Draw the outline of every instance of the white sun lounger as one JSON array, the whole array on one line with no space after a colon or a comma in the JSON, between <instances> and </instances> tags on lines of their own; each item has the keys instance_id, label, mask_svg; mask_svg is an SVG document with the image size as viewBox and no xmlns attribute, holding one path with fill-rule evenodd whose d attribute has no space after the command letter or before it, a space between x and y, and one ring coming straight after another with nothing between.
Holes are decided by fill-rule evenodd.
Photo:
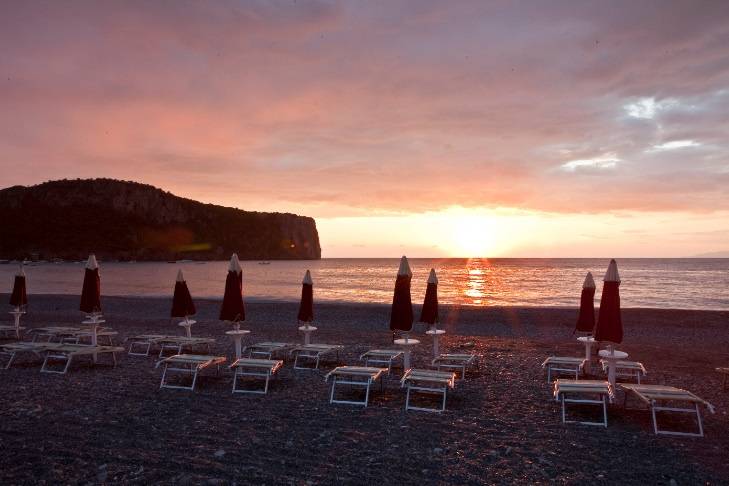
<instances>
[{"instance_id":1,"label":"white sun lounger","mask_svg":"<svg viewBox=\"0 0 729 486\"><path fill-rule=\"evenodd\" d=\"M456 373L452 372L418 369L410 369L406 371L401 380L401 387L407 388L405 410L414 410L434 412L443 412L446 408L446 403L447 389L455 387ZM430 407L418 407L410 405L411 391L431 394L442 395L442 402L440 408Z\"/></svg>"},{"instance_id":2,"label":"white sun lounger","mask_svg":"<svg viewBox=\"0 0 729 486\"><path fill-rule=\"evenodd\" d=\"M716 368L717 373L723 374L722 391L726 390L727 386L727 382L729 377L729 368L721 367Z\"/></svg>"},{"instance_id":3,"label":"white sun lounger","mask_svg":"<svg viewBox=\"0 0 729 486\"><path fill-rule=\"evenodd\" d=\"M178 354L159 360L156 365L158 367L163 364L164 368L160 384L160 389L165 388L180 389L193 391L200 372L209 367L216 367L216 375L219 371L220 364L225 363L226 358L222 356L194 355L186 354ZM177 372L181 374L192 376L192 381L190 386L176 385L170 385L167 381L167 376L168 372Z\"/></svg>"},{"instance_id":4,"label":"white sun lounger","mask_svg":"<svg viewBox=\"0 0 729 486\"><path fill-rule=\"evenodd\" d=\"M59 332L56 336L62 343L73 344L91 344L92 336L92 332L88 330L77 330L79 331ZM107 328L97 332L97 344L100 345L105 341L104 345L113 346L113 337L118 335L118 333ZM88 341L87 343L83 343L82 341Z\"/></svg>"},{"instance_id":5,"label":"white sun lounger","mask_svg":"<svg viewBox=\"0 0 729 486\"><path fill-rule=\"evenodd\" d=\"M160 347L159 358L164 357L165 350L171 350L180 355L186 350L193 353L197 348L203 348L203 350L209 354L211 351L211 345L215 343L215 339L209 338L178 336L164 336L164 337L152 340L152 344L158 345Z\"/></svg>"},{"instance_id":6,"label":"white sun lounger","mask_svg":"<svg viewBox=\"0 0 729 486\"><path fill-rule=\"evenodd\" d=\"M402 360L404 353L400 350L392 350L374 349L366 352L360 356L360 360L365 360L365 367L369 367L371 363L386 365L388 374L391 373L394 361L398 359Z\"/></svg>"},{"instance_id":7,"label":"white sun lounger","mask_svg":"<svg viewBox=\"0 0 729 486\"><path fill-rule=\"evenodd\" d=\"M152 345L159 339L168 337L164 335L146 334L134 336L126 338L129 343L128 355L137 356L149 356Z\"/></svg>"},{"instance_id":8,"label":"white sun lounger","mask_svg":"<svg viewBox=\"0 0 729 486\"><path fill-rule=\"evenodd\" d=\"M654 434L703 437L704 435L699 405L704 405L713 414L715 409L711 404L688 391L670 386L656 385L620 384L619 386L626 392L624 405L626 405L629 392L633 394L651 410ZM695 414L699 432L682 432L663 429L658 429L656 413L662 411ZM671 403L687 403L691 405L687 408L676 406L665 406Z\"/></svg>"},{"instance_id":9,"label":"white sun lounger","mask_svg":"<svg viewBox=\"0 0 729 486\"><path fill-rule=\"evenodd\" d=\"M124 348L113 346L97 346L73 344L61 344L61 345L44 350L45 358L40 371L47 373L53 373L66 374L70 367L74 358L82 356L89 356L92 360L93 364L97 355L110 355L113 365L116 366L117 362L116 357L116 353L124 351ZM59 370L51 368L51 361L61 361L63 365L63 369Z\"/></svg>"},{"instance_id":10,"label":"white sun lounger","mask_svg":"<svg viewBox=\"0 0 729 486\"><path fill-rule=\"evenodd\" d=\"M32 342L38 342L44 339L48 342L52 342L53 340L58 338L60 334L65 334L71 332L81 331L81 329L77 327L59 326L47 326L49 327L33 328L27 332L32 335Z\"/></svg>"},{"instance_id":11,"label":"white sun lounger","mask_svg":"<svg viewBox=\"0 0 729 486\"><path fill-rule=\"evenodd\" d=\"M261 357L270 360L274 358L274 356L280 353L285 353L293 346L291 343L277 342L261 342L244 347L242 351L242 355L252 358Z\"/></svg>"},{"instance_id":12,"label":"white sun lounger","mask_svg":"<svg viewBox=\"0 0 729 486\"><path fill-rule=\"evenodd\" d=\"M17 339L21 339L21 332L27 328L20 326L16 328L14 325L0 325L0 335L4 336L8 335L13 336Z\"/></svg>"},{"instance_id":13,"label":"white sun lounger","mask_svg":"<svg viewBox=\"0 0 729 486\"><path fill-rule=\"evenodd\" d=\"M596 380L573 380L557 379L554 383L554 396L556 401L561 401L562 417L562 423L577 423L587 425L595 425L607 427L607 404L608 398L611 402L614 396L612 387L609 382ZM600 422L580 421L566 420L566 403L591 404L595 404L602 407L603 415L603 420ZM594 398L597 395L598 399Z\"/></svg>"},{"instance_id":14,"label":"white sun lounger","mask_svg":"<svg viewBox=\"0 0 729 486\"><path fill-rule=\"evenodd\" d=\"M8 343L0 345L0 355L7 356L8 360L3 367L5 370L9 369L18 355L22 353L30 353L34 354L38 357L42 357L42 352L62 345L59 343L47 343L25 342L15 342L13 343Z\"/></svg>"},{"instance_id":15,"label":"white sun lounger","mask_svg":"<svg viewBox=\"0 0 729 486\"><path fill-rule=\"evenodd\" d=\"M461 372L461 379L465 379L467 367L477 363L477 356L474 354L440 354L439 356L432 360L432 365L434 366L439 370L443 369L460 370Z\"/></svg>"},{"instance_id":16,"label":"white sun lounger","mask_svg":"<svg viewBox=\"0 0 729 486\"><path fill-rule=\"evenodd\" d=\"M568 357L560 357L550 356L542 363L542 367L547 369L547 382L552 383L551 377L553 372L574 374L576 380L578 379L586 360L584 358Z\"/></svg>"},{"instance_id":17,"label":"white sun lounger","mask_svg":"<svg viewBox=\"0 0 729 486\"><path fill-rule=\"evenodd\" d=\"M276 360L252 358L240 358L230 365L230 369L234 370L232 393L242 393L263 394L267 393L270 378L283 366L283 360ZM265 378L265 384L263 390L254 390L238 388L238 382L240 377L247 377L245 376L260 377Z\"/></svg>"},{"instance_id":18,"label":"white sun lounger","mask_svg":"<svg viewBox=\"0 0 729 486\"><path fill-rule=\"evenodd\" d=\"M325 382L332 378L332 385L329 404L334 403L360 405L367 407L371 384L379 379L382 388L382 382L381 377L383 373L387 372L387 368L350 366L341 366L335 368L326 375ZM337 385L348 385L352 387L358 387L365 388L365 396L363 400L344 400L335 398L335 390Z\"/></svg>"},{"instance_id":19,"label":"white sun lounger","mask_svg":"<svg viewBox=\"0 0 729 486\"><path fill-rule=\"evenodd\" d=\"M641 384L641 378L648 374L643 364L639 362L629 361L616 361L615 365L616 375L618 377L636 378L638 384ZM607 360L602 359L600 362L604 373L607 374L609 365Z\"/></svg>"},{"instance_id":20,"label":"white sun lounger","mask_svg":"<svg viewBox=\"0 0 729 486\"><path fill-rule=\"evenodd\" d=\"M294 369L318 369L322 357L329 354L336 353L337 357L340 350L344 348L342 345L312 344L307 344L303 345L297 345L289 353L295 355ZM299 359L303 362L309 361L314 363L313 367L303 366L299 366Z\"/></svg>"}]
</instances>

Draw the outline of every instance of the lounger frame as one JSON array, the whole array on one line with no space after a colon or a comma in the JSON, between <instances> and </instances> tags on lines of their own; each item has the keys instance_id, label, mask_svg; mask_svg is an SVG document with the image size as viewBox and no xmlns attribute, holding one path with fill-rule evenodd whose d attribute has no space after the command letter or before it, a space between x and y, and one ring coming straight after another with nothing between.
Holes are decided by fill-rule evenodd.
<instances>
[{"instance_id":1,"label":"lounger frame","mask_svg":"<svg viewBox=\"0 0 729 486\"><path fill-rule=\"evenodd\" d=\"M10 368L18 354L32 352L38 357L42 359L42 353L50 348L61 346L57 343L44 343L22 342L18 342L16 343L11 343L0 345L0 355L7 356L8 360L2 368L6 370Z\"/></svg>"},{"instance_id":2,"label":"lounger frame","mask_svg":"<svg viewBox=\"0 0 729 486\"><path fill-rule=\"evenodd\" d=\"M624 406L627 410L628 395L632 393L636 397L650 409L651 413L653 429L656 435L667 435L691 437L703 437L704 433L699 404L703 404L713 413L713 406L704 400L685 390L669 386L655 385L643 385L621 384L625 392ZM685 432L658 428L657 412L674 412L694 415L697 423L698 432ZM663 405L663 403L679 402L690 403L694 406L684 407Z\"/></svg>"},{"instance_id":3,"label":"lounger frame","mask_svg":"<svg viewBox=\"0 0 729 486\"><path fill-rule=\"evenodd\" d=\"M584 358L566 357L560 357L550 356L542 363L542 367L547 370L547 382L552 383L551 377L553 372L574 374L575 380L579 380L579 376L583 369L586 360Z\"/></svg>"},{"instance_id":4,"label":"lounger frame","mask_svg":"<svg viewBox=\"0 0 729 486\"><path fill-rule=\"evenodd\" d=\"M43 363L40 372L47 373L66 374L70 368L75 357L86 356L90 356L92 366L97 364L96 357L99 355L110 355L113 367L117 366L116 352L124 352L124 348L111 346L72 345L63 345L43 351L45 355ZM60 370L52 368L52 361L61 361L63 368Z\"/></svg>"},{"instance_id":5,"label":"lounger frame","mask_svg":"<svg viewBox=\"0 0 729 486\"><path fill-rule=\"evenodd\" d=\"M388 370L385 368L373 367L341 366L334 369L327 374L325 378L325 382L332 378L332 384L329 403L359 405L367 407L370 393L371 386L375 381L380 380L381 391L383 390L382 375ZM351 387L358 387L365 388L365 396L363 400L344 400L335 398L335 392L337 385L348 385Z\"/></svg>"},{"instance_id":6,"label":"lounger frame","mask_svg":"<svg viewBox=\"0 0 729 486\"><path fill-rule=\"evenodd\" d=\"M164 368L159 388L181 389L183 390L194 391L197 379L202 370L214 366L216 367L216 377L219 373L220 365L226 361L226 357L216 356L188 355L184 354L179 354L164 358L157 363L157 366L164 365ZM166 381L168 372L190 375L192 375L192 381L190 386L178 385L171 385Z\"/></svg>"},{"instance_id":7,"label":"lounger frame","mask_svg":"<svg viewBox=\"0 0 729 486\"><path fill-rule=\"evenodd\" d=\"M232 393L267 394L270 380L283 365L283 360L275 360L252 358L238 358L230 367L233 371L233 378ZM238 388L238 382L240 377L256 377L265 379L263 390L257 389L248 389Z\"/></svg>"},{"instance_id":8,"label":"lounger frame","mask_svg":"<svg viewBox=\"0 0 729 486\"><path fill-rule=\"evenodd\" d=\"M289 343L281 342L262 342L247 346L242 349L242 356L247 356L250 358L261 358L271 360L273 360L276 355L281 353L285 354L293 345Z\"/></svg>"},{"instance_id":9,"label":"lounger frame","mask_svg":"<svg viewBox=\"0 0 729 486\"><path fill-rule=\"evenodd\" d=\"M478 357L474 354L441 354L432 360L432 365L437 369L460 370L461 374L461 380L465 379L467 367L468 367L474 364L478 367Z\"/></svg>"},{"instance_id":10,"label":"lounger frame","mask_svg":"<svg viewBox=\"0 0 729 486\"><path fill-rule=\"evenodd\" d=\"M411 410L442 413L446 408L447 392L449 388L455 388L456 373L432 370L410 369L406 371L401 380L401 387L407 388L406 395L405 411ZM440 408L419 406L414 406L410 404L411 396L411 392L417 392L427 394L433 394L442 396Z\"/></svg>"},{"instance_id":11,"label":"lounger frame","mask_svg":"<svg viewBox=\"0 0 729 486\"><path fill-rule=\"evenodd\" d=\"M6 325L0 325L0 335L4 335L8 334L10 335L14 335L17 340L21 338L22 331L26 329L26 328L22 326L16 327L13 324L12 326ZM7 336L2 336L5 337Z\"/></svg>"},{"instance_id":12,"label":"lounger frame","mask_svg":"<svg viewBox=\"0 0 729 486\"><path fill-rule=\"evenodd\" d=\"M555 399L561 402L561 415L562 423L574 423L587 425L607 427L608 423L607 414L607 400L613 396L611 387L609 383L595 380L569 380L557 379L554 385L554 395ZM567 419L567 404L584 404L597 405L602 408L602 421L580 421ZM584 397L598 395L600 399L588 398ZM570 398L568 395L580 397L583 398Z\"/></svg>"},{"instance_id":13,"label":"lounger frame","mask_svg":"<svg viewBox=\"0 0 729 486\"><path fill-rule=\"evenodd\" d=\"M404 355L403 351L399 350L393 350L373 349L375 350L370 350L362 354L359 359L365 361L365 367L369 367L371 363L385 365L387 366L387 375L391 374L392 368L394 361L398 359L402 360Z\"/></svg>"},{"instance_id":14,"label":"lounger frame","mask_svg":"<svg viewBox=\"0 0 729 486\"><path fill-rule=\"evenodd\" d=\"M313 370L319 368L321 358L326 355L333 353L336 353L337 359L339 358L339 351L344 347L340 345L332 345L310 344L308 345L300 345L293 348L290 353L291 354L295 355L294 365L293 368L299 370ZM299 365L300 358L304 362L313 362L314 366L303 366Z\"/></svg>"},{"instance_id":15,"label":"lounger frame","mask_svg":"<svg viewBox=\"0 0 729 486\"><path fill-rule=\"evenodd\" d=\"M194 338L188 338L185 336L165 336L161 338L153 340L153 344L159 345L160 349L158 356L160 358L165 358L165 350L172 350L175 355L182 355L184 350L186 349L192 352L199 346L204 347L206 353L210 354L211 350L211 345L216 341L213 339L192 337Z\"/></svg>"},{"instance_id":16,"label":"lounger frame","mask_svg":"<svg viewBox=\"0 0 729 486\"><path fill-rule=\"evenodd\" d=\"M647 375L647 372L643 364L639 362L627 361L617 361L615 364L615 377L632 378L636 378L637 384L641 384L641 378ZM609 365L608 361L603 359L600 362L603 371L606 375L608 373Z\"/></svg>"}]
</instances>

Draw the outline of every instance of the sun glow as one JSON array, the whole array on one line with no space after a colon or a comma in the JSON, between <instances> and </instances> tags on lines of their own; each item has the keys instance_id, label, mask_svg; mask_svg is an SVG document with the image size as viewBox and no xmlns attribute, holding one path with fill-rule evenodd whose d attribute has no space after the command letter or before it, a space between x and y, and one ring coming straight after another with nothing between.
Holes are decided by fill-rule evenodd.
<instances>
[{"instance_id":1,"label":"sun glow","mask_svg":"<svg viewBox=\"0 0 729 486\"><path fill-rule=\"evenodd\" d=\"M498 243L496 235L498 231L497 224L487 218L472 217L464 215L454 218L452 231L450 233L452 241L448 245L450 249L456 256L469 257L484 257L493 255Z\"/></svg>"}]
</instances>

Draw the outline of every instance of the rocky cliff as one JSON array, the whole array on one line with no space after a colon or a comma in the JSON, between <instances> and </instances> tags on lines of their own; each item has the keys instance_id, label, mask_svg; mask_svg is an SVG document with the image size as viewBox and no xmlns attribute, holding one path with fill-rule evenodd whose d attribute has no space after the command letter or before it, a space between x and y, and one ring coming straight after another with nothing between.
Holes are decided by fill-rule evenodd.
<instances>
[{"instance_id":1,"label":"rocky cliff","mask_svg":"<svg viewBox=\"0 0 729 486\"><path fill-rule=\"evenodd\" d=\"M322 255L314 219L287 213L271 213L253 212L203 203L179 197L149 185L109 179L51 181L31 187L15 186L0 191L0 259L38 258L84 259L91 252L104 259L137 260L175 260L182 259L209 260L226 259L235 251L241 259L318 259Z\"/></svg>"}]
</instances>

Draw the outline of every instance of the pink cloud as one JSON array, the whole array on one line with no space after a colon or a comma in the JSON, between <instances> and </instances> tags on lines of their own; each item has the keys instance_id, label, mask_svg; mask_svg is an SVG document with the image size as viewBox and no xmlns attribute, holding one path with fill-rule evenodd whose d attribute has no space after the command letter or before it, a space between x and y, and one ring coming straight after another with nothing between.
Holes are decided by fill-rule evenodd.
<instances>
[{"instance_id":1,"label":"pink cloud","mask_svg":"<svg viewBox=\"0 0 729 486\"><path fill-rule=\"evenodd\" d=\"M323 2L19 3L6 8L0 22L0 174L2 185L29 184L52 178L98 175L140 180L208 201L253 208L276 198L286 210L295 210L299 201L336 206L344 211L426 211L448 206L506 206L549 211L674 210L706 211L729 208L727 189L729 102L728 5L722 3L650 2L553 3L548 6L475 2L447 5L437 2L340 3L335 5ZM676 101L650 118L631 117L624 106L646 99ZM620 161L602 171L583 166L570 172L561 169L565 163L598 158L611 153ZM673 140L694 140L700 145L692 151L651 153L649 148Z\"/></svg>"}]
</instances>

